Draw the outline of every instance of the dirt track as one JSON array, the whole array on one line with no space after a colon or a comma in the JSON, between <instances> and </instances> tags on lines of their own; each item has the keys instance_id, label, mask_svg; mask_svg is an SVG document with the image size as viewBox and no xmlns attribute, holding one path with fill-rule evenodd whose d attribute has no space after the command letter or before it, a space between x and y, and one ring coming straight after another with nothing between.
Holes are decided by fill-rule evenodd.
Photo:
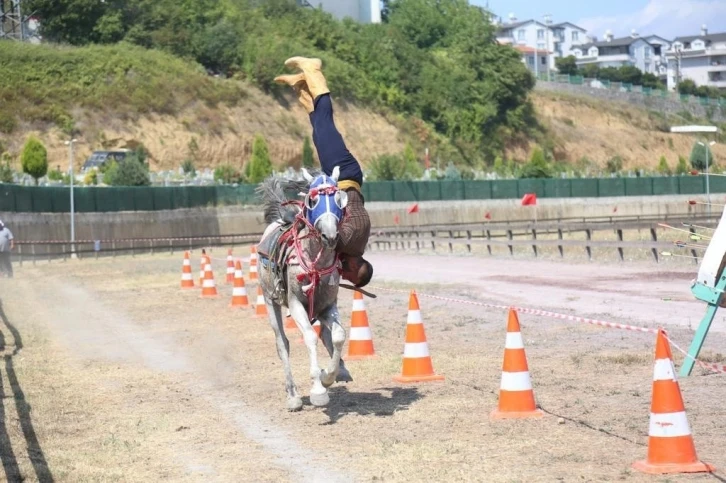
<instances>
[{"instance_id":1,"label":"dirt track","mask_svg":"<svg viewBox=\"0 0 726 483\"><path fill-rule=\"evenodd\" d=\"M443 383L396 385L391 378L399 373L405 326L408 288L436 295L554 310L644 326L668 324L673 338L686 347L692 335L685 327L696 323L706 307L690 297L689 286L695 268L685 265L660 272L654 263L615 265L374 253L377 286L404 292L378 291L379 299L366 301L378 358L348 363L355 382L332 387L330 407L290 414L285 410L282 372L267 321L253 318L250 310L236 312L227 307L231 289L223 281L223 262L215 264L220 300L200 300L197 292L179 291L180 255L79 261L20 267L13 282L1 280L0 292L7 320L2 330L6 360L3 382L4 439L12 443L1 450L3 466L11 482L18 474L32 480L79 481L442 481L667 481L630 471L630 463L646 456L653 345L652 335L582 325L572 322L521 315L523 333L537 401L548 415L540 421L489 421L488 414L497 404L506 313L421 297L422 313L436 371L447 376ZM726 468L725 378L697 368L693 377L680 381L699 456L721 469ZM290 334L295 377L303 396L308 394L307 356L296 332ZM711 361L724 361L724 318L718 317L703 354ZM340 312L347 322L353 297L341 289ZM23 349L14 353L13 329L22 340ZM712 480L710 476L670 477L670 480Z\"/></svg>"}]
</instances>

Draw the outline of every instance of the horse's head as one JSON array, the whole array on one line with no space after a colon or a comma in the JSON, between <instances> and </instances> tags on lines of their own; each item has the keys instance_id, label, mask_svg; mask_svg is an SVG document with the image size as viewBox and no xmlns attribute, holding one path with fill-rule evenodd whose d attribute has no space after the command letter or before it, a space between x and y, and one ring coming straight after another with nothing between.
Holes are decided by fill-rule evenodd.
<instances>
[{"instance_id":1,"label":"horse's head","mask_svg":"<svg viewBox=\"0 0 726 483\"><path fill-rule=\"evenodd\" d=\"M305 178L310 184L308 193L306 194L304 203L305 209L305 215L310 224L321 234L322 242L329 248L334 248L337 242L338 234L338 227L343 218L348 199L346 192L338 190L337 183L340 168L335 167L331 177L323 174L313 178L303 167L302 171Z\"/></svg>"}]
</instances>

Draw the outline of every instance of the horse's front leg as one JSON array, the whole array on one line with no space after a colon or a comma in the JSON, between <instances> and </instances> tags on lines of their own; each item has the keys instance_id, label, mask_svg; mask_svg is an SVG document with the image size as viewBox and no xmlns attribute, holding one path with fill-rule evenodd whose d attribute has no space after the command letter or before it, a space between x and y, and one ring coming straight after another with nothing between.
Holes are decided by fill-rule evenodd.
<instances>
[{"instance_id":1,"label":"horse's front leg","mask_svg":"<svg viewBox=\"0 0 726 483\"><path fill-rule=\"evenodd\" d=\"M275 335L276 344L278 355L282 363L286 380L287 406L290 411L296 411L302 409L303 403L294 382L289 357L289 341L283 330L281 308L278 304L272 303L266 300L268 308L269 320Z\"/></svg>"},{"instance_id":2,"label":"horse's front leg","mask_svg":"<svg viewBox=\"0 0 726 483\"><path fill-rule=\"evenodd\" d=\"M330 357L333 358L334 349L331 332L329 328L329 324L323 324L321 321L321 330L320 337ZM341 355L338 372L335 381L338 382L351 382L354 380L346 367Z\"/></svg>"},{"instance_id":3,"label":"horse's front leg","mask_svg":"<svg viewBox=\"0 0 726 483\"><path fill-rule=\"evenodd\" d=\"M346 339L346 334L345 330L340 323L337 305L334 303L328 308L318 317L324 327L330 332L330 336L333 349L330 362L327 369L322 373L321 378L322 384L326 387L331 386L335 381L341 366L341 361L342 349Z\"/></svg>"},{"instance_id":4,"label":"horse's front leg","mask_svg":"<svg viewBox=\"0 0 726 483\"><path fill-rule=\"evenodd\" d=\"M318 336L311 324L306 309L298 299L294 297L290 297L289 304L290 313L302 335L309 353L310 363L310 375L312 382L312 386L310 392L310 402L315 406L324 406L328 404L329 400L329 396L326 389L321 382L321 378L322 372L319 366L317 358L317 344Z\"/></svg>"}]
</instances>

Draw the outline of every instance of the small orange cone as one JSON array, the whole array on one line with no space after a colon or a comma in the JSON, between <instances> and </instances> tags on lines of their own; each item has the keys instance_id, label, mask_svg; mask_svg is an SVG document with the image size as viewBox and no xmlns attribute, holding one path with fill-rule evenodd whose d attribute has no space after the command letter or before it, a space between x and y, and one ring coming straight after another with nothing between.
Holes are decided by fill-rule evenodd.
<instances>
[{"instance_id":1,"label":"small orange cone","mask_svg":"<svg viewBox=\"0 0 726 483\"><path fill-rule=\"evenodd\" d=\"M181 288L184 289L194 288L195 286L194 282L191 268L190 253L186 250L184 257L182 270L181 283Z\"/></svg>"},{"instance_id":2,"label":"small orange cone","mask_svg":"<svg viewBox=\"0 0 726 483\"><path fill-rule=\"evenodd\" d=\"M536 408L534 394L531 381L517 313L513 308L509 311L502 372L500 387L500 392L498 408L490 414L491 419L524 418L543 417L543 412Z\"/></svg>"},{"instance_id":3,"label":"small orange cone","mask_svg":"<svg viewBox=\"0 0 726 483\"><path fill-rule=\"evenodd\" d=\"M235 266L232 255L232 251L231 247L228 251L227 259L226 282L228 284L233 284L235 276Z\"/></svg>"},{"instance_id":4,"label":"small orange cone","mask_svg":"<svg viewBox=\"0 0 726 483\"><path fill-rule=\"evenodd\" d=\"M393 377L394 381L402 383L436 381L444 380L444 375L435 375L423 324L418 299L414 290L410 295L407 323L406 338L403 357L402 375Z\"/></svg>"},{"instance_id":5,"label":"small orange cone","mask_svg":"<svg viewBox=\"0 0 726 483\"><path fill-rule=\"evenodd\" d=\"M201 297L206 298L214 298L218 297L218 294L215 282L212 268L210 259L207 257L204 272L204 279L202 285L202 290Z\"/></svg>"},{"instance_id":6,"label":"small orange cone","mask_svg":"<svg viewBox=\"0 0 726 483\"><path fill-rule=\"evenodd\" d=\"M203 285L204 277L204 272L207 261L207 255L203 253L201 257L200 266L199 285L201 286Z\"/></svg>"},{"instance_id":7,"label":"small orange cone","mask_svg":"<svg viewBox=\"0 0 726 483\"><path fill-rule=\"evenodd\" d=\"M647 459L635 462L632 467L641 472L653 474L712 472L716 470L713 466L698 460L681 393L672 360L672 353L663 329L659 329L656 342L655 358L649 433L649 441Z\"/></svg>"},{"instance_id":8,"label":"small orange cone","mask_svg":"<svg viewBox=\"0 0 726 483\"><path fill-rule=\"evenodd\" d=\"M256 245L252 245L251 250L250 258L249 275L249 280L257 280L258 278L257 264L258 258L257 254Z\"/></svg>"},{"instance_id":9,"label":"small orange cone","mask_svg":"<svg viewBox=\"0 0 726 483\"><path fill-rule=\"evenodd\" d=\"M267 307L263 295L262 290L260 284L257 287L257 297L255 307L255 317L268 317L268 312Z\"/></svg>"},{"instance_id":10,"label":"small orange cone","mask_svg":"<svg viewBox=\"0 0 726 483\"><path fill-rule=\"evenodd\" d=\"M249 308L249 301L242 272L241 264L239 260L235 263L234 284L232 292L232 299L229 307L234 307Z\"/></svg>"},{"instance_id":11,"label":"small orange cone","mask_svg":"<svg viewBox=\"0 0 726 483\"><path fill-rule=\"evenodd\" d=\"M369 326L367 314L365 307L363 296L360 292L356 291L354 293L352 314L347 359L352 360L368 359L375 357L375 353L372 338L372 334Z\"/></svg>"}]
</instances>

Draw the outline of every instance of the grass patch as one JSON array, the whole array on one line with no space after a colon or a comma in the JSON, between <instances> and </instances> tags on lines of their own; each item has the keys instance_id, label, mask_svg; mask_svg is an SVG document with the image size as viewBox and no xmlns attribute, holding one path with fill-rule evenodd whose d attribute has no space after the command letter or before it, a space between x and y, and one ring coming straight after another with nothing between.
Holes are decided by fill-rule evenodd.
<instances>
[{"instance_id":1,"label":"grass patch","mask_svg":"<svg viewBox=\"0 0 726 483\"><path fill-rule=\"evenodd\" d=\"M646 354L630 353L622 353L619 354L599 356L595 359L600 363L609 364L616 364L629 366L632 365L648 364L652 363L652 357Z\"/></svg>"}]
</instances>

